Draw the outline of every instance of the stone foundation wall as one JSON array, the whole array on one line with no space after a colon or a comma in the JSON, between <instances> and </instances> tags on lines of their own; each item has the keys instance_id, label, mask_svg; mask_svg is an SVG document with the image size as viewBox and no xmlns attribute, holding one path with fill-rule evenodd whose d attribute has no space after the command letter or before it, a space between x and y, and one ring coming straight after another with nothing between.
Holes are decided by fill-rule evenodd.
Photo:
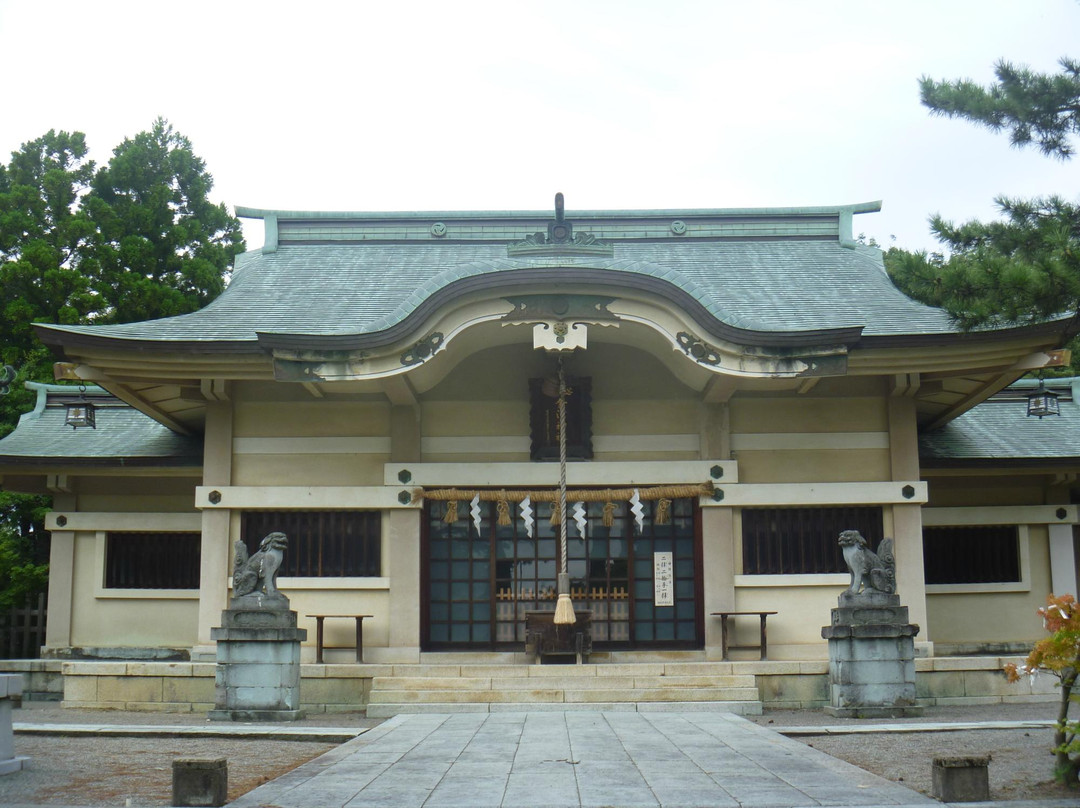
<instances>
[{"instance_id":1,"label":"stone foundation wall","mask_svg":"<svg viewBox=\"0 0 1080 808\"><path fill-rule=\"evenodd\" d=\"M12 660L0 659L0 673L18 674L22 676L23 687L21 696L24 701L38 700L45 701L57 701L63 698L62 662L58 660L33 659L29 660Z\"/></svg>"},{"instance_id":2,"label":"stone foundation wall","mask_svg":"<svg viewBox=\"0 0 1080 808\"><path fill-rule=\"evenodd\" d=\"M207 712L215 707L215 663L162 663L84 662L63 664L63 706L76 708L174 712ZM367 705L372 676L390 676L392 666L354 665L301 665L301 708L309 713L357 711Z\"/></svg>"},{"instance_id":3,"label":"stone foundation wall","mask_svg":"<svg viewBox=\"0 0 1080 808\"><path fill-rule=\"evenodd\" d=\"M63 662L51 660L0 660L0 672L19 673L24 676L24 698L34 693L63 700L64 706L94 709L140 710L171 712L208 711L214 707L215 664L211 663ZM1008 684L1001 669L1007 661L1020 662L1022 657L936 657L915 659L917 702L924 706L1056 701L1059 697L1053 677L1041 677L1034 683ZM301 707L310 713L357 711L368 704L372 677L401 675L410 665L301 664ZM819 708L828 704L828 661L761 661L729 663L734 673L754 675L765 709Z\"/></svg>"},{"instance_id":4,"label":"stone foundation wall","mask_svg":"<svg viewBox=\"0 0 1080 808\"><path fill-rule=\"evenodd\" d=\"M917 705L925 706L966 705L1055 701L1061 698L1053 677L1047 676L1014 684L1008 683L1002 670L1006 662L1021 663L1024 657L933 657L915 659ZM738 673L754 673L764 707L768 709L800 709L825 707L829 702L828 661L768 662L735 664Z\"/></svg>"}]
</instances>

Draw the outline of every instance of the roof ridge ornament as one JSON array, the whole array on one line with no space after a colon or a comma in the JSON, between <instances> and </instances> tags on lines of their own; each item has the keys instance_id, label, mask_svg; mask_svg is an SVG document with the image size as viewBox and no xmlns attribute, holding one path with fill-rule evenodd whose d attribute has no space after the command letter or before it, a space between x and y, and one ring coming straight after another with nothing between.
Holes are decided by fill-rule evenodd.
<instances>
[{"instance_id":1,"label":"roof ridge ornament","mask_svg":"<svg viewBox=\"0 0 1080 808\"><path fill-rule=\"evenodd\" d=\"M564 195L559 191L555 196L555 218L549 221L546 233L541 231L530 234L521 241L507 246L508 257L522 257L533 256L540 257L569 255L614 257L614 246L600 240L590 233L574 233L573 223L565 218Z\"/></svg>"}]
</instances>

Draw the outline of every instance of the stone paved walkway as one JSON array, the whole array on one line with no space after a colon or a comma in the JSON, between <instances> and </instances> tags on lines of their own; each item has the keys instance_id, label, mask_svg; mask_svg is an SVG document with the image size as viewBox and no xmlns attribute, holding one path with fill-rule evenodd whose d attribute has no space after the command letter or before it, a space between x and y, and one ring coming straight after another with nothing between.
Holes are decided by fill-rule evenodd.
<instances>
[{"instance_id":1,"label":"stone paved walkway","mask_svg":"<svg viewBox=\"0 0 1080 808\"><path fill-rule=\"evenodd\" d=\"M708 806L896 806L941 805L935 801L736 716L724 713L528 712L399 715L325 755L245 795L231 805L236 808L271 805L286 808L361 808L366 805L402 808L570 808L601 806L664 808Z\"/></svg>"}]
</instances>

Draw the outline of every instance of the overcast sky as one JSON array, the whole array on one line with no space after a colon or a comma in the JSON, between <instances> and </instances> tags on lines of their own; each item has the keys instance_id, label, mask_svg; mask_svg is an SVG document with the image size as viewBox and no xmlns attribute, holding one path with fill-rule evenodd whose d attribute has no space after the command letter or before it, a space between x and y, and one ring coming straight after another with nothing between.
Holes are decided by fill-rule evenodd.
<instances>
[{"instance_id":1,"label":"overcast sky","mask_svg":"<svg viewBox=\"0 0 1080 808\"><path fill-rule=\"evenodd\" d=\"M289 2L150 2L0 0L0 39L4 68L0 158L52 128L83 131L99 163L125 137L147 129L159 114L188 136L215 178L214 198L231 205L298 210L538 210L550 208L555 191L565 192L567 210L834 205L883 199L883 212L855 217L855 232L913 249L934 247L925 219L934 211L957 220L994 216L993 196L1080 195L1080 158L1066 164L1008 146L1008 139L963 122L931 117L918 101L918 77L992 79L992 62L1001 57L1053 72L1061 55L1080 57L1080 4L1074 0L897 0L893 2L616 0L612 2ZM249 247L262 244L261 223L248 223Z\"/></svg>"}]
</instances>

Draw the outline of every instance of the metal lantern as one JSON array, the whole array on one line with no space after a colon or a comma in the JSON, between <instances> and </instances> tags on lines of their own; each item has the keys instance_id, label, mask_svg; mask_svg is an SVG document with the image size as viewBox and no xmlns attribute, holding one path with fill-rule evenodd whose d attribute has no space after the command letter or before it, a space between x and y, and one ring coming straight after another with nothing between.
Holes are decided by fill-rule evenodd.
<instances>
[{"instance_id":1,"label":"metal lantern","mask_svg":"<svg viewBox=\"0 0 1080 808\"><path fill-rule=\"evenodd\" d=\"M96 428L95 406L85 399L85 386L79 385L80 397L78 401L67 402L65 423L75 429L79 427L87 427Z\"/></svg>"},{"instance_id":2,"label":"metal lantern","mask_svg":"<svg viewBox=\"0 0 1080 808\"><path fill-rule=\"evenodd\" d=\"M1035 416L1039 418L1050 415L1060 416L1059 401L1058 403L1059 394L1046 389L1044 381L1040 377L1038 388L1027 394L1027 417Z\"/></svg>"}]
</instances>

